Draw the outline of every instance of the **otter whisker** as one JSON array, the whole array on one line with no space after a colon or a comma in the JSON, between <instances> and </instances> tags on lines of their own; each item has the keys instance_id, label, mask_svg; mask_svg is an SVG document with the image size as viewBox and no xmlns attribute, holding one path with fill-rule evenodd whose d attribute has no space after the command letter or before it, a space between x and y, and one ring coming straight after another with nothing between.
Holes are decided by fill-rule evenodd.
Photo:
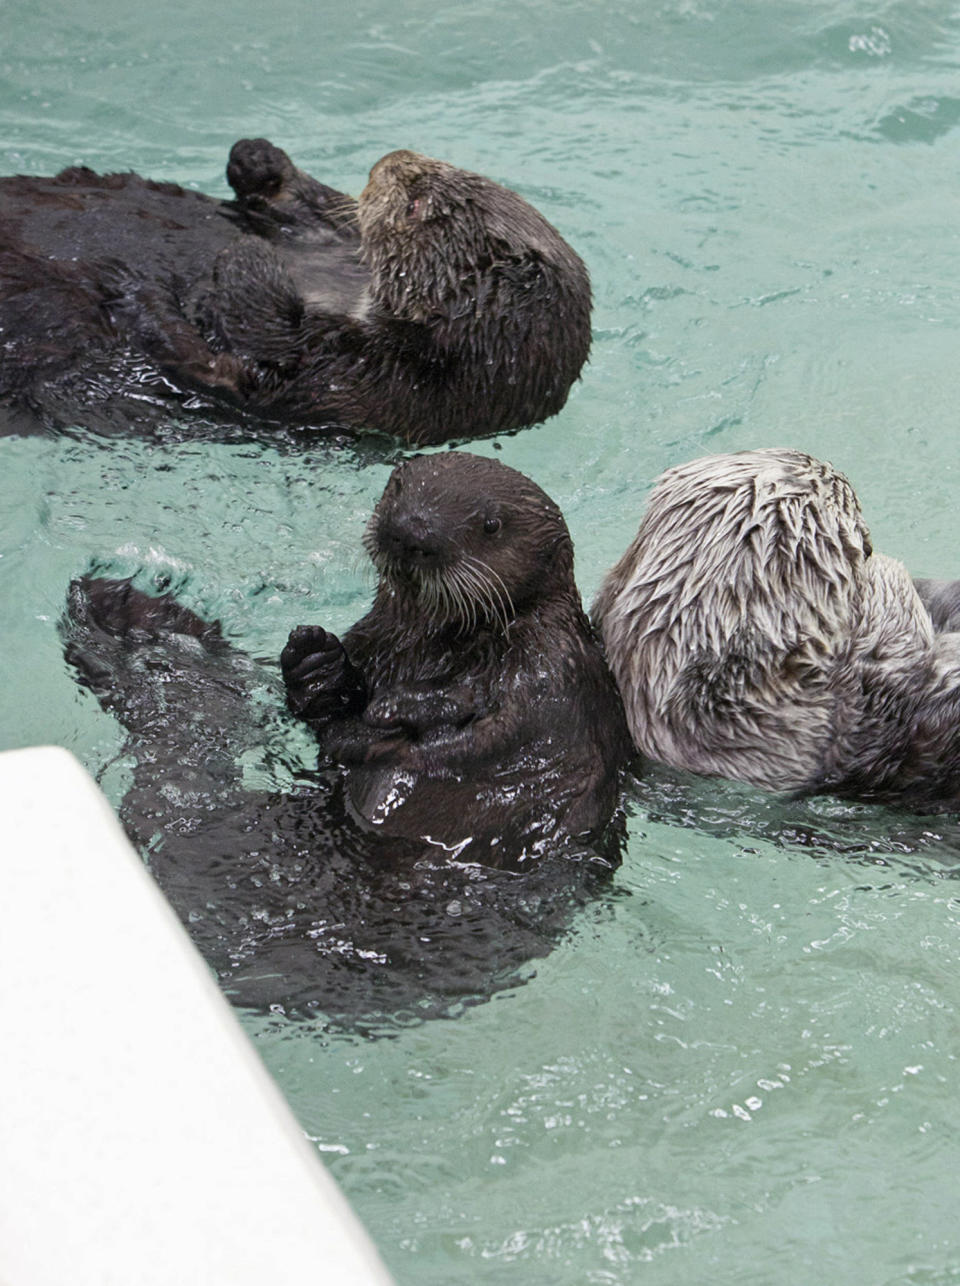
<instances>
[{"instance_id":1,"label":"otter whisker","mask_svg":"<svg viewBox=\"0 0 960 1286\"><path fill-rule=\"evenodd\" d=\"M473 632L477 625L479 613L478 609L479 605L476 596L468 585L457 579L457 589L465 608L464 617L464 622L461 628L461 632L467 631Z\"/></svg>"},{"instance_id":2,"label":"otter whisker","mask_svg":"<svg viewBox=\"0 0 960 1286\"><path fill-rule=\"evenodd\" d=\"M435 604L433 618L437 624L445 624L451 617L457 615L458 598L455 587L450 585L445 579L436 578L431 583L434 594L434 600Z\"/></svg>"},{"instance_id":3,"label":"otter whisker","mask_svg":"<svg viewBox=\"0 0 960 1286\"><path fill-rule=\"evenodd\" d=\"M460 569L460 574L464 580L469 583L476 609L485 608L485 614L489 619L500 621L501 617L499 606L492 592L490 583L479 573L477 568L467 564Z\"/></svg>"},{"instance_id":4,"label":"otter whisker","mask_svg":"<svg viewBox=\"0 0 960 1286\"><path fill-rule=\"evenodd\" d=\"M490 578L491 589L496 593L505 613L505 620L515 614L515 607L508 589L500 574L485 561L473 559L474 565Z\"/></svg>"},{"instance_id":5,"label":"otter whisker","mask_svg":"<svg viewBox=\"0 0 960 1286\"><path fill-rule=\"evenodd\" d=\"M447 575L432 575L422 579L420 585L419 600L427 610L428 618L432 623L441 626L453 621L462 622L470 616L469 600L459 585Z\"/></svg>"},{"instance_id":6,"label":"otter whisker","mask_svg":"<svg viewBox=\"0 0 960 1286\"><path fill-rule=\"evenodd\" d=\"M464 558L474 576L482 587L492 615L501 623L505 634L508 630L510 621L515 616L515 608L508 590L499 574L484 561L469 556Z\"/></svg>"},{"instance_id":7,"label":"otter whisker","mask_svg":"<svg viewBox=\"0 0 960 1286\"><path fill-rule=\"evenodd\" d=\"M501 620L498 605L490 591L490 586L466 561L457 569L458 583L466 595L470 604L469 629L474 630L481 614L489 619Z\"/></svg>"},{"instance_id":8,"label":"otter whisker","mask_svg":"<svg viewBox=\"0 0 960 1286\"><path fill-rule=\"evenodd\" d=\"M465 584L462 579L458 576L453 583L461 609L461 633L474 630L477 620L477 601L471 587Z\"/></svg>"},{"instance_id":9,"label":"otter whisker","mask_svg":"<svg viewBox=\"0 0 960 1286\"><path fill-rule=\"evenodd\" d=\"M454 583L464 607L462 615L462 626L472 631L476 626L483 603L482 590L467 573L467 569L458 566L455 573Z\"/></svg>"},{"instance_id":10,"label":"otter whisker","mask_svg":"<svg viewBox=\"0 0 960 1286\"><path fill-rule=\"evenodd\" d=\"M444 612L444 587L433 577L418 579L416 586L416 597L425 609L428 620L435 622Z\"/></svg>"},{"instance_id":11,"label":"otter whisker","mask_svg":"<svg viewBox=\"0 0 960 1286\"><path fill-rule=\"evenodd\" d=\"M356 199L346 194L342 194L341 199L329 201L325 208L325 213L329 216L340 219L343 224L354 224L358 223L357 212L357 203Z\"/></svg>"}]
</instances>

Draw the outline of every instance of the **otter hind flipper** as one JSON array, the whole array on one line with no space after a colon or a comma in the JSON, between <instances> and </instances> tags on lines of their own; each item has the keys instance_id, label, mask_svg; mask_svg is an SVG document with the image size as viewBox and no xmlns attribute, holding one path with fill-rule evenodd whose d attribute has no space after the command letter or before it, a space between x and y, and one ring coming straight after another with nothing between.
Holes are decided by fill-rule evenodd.
<instances>
[{"instance_id":1,"label":"otter hind flipper","mask_svg":"<svg viewBox=\"0 0 960 1286\"><path fill-rule=\"evenodd\" d=\"M86 574L72 581L68 595L68 613L74 621L85 620L89 626L118 639L136 632L145 637L166 634L180 634L196 637L212 648L226 647L219 621L208 622L175 600L169 591L154 597L138 589L130 578L114 579Z\"/></svg>"},{"instance_id":2,"label":"otter hind flipper","mask_svg":"<svg viewBox=\"0 0 960 1286\"><path fill-rule=\"evenodd\" d=\"M223 774L223 764L237 760L244 745L256 746L261 742L267 716L258 695L268 680L258 665L224 639L219 622L205 620L167 593L152 595L140 590L128 579L113 579L87 574L72 581L60 627L65 657L80 684L93 692L102 708L114 715L130 735L129 747L137 757L181 767L191 763L205 772L217 764L218 780ZM223 753L227 737L234 742L233 752Z\"/></svg>"}]
</instances>

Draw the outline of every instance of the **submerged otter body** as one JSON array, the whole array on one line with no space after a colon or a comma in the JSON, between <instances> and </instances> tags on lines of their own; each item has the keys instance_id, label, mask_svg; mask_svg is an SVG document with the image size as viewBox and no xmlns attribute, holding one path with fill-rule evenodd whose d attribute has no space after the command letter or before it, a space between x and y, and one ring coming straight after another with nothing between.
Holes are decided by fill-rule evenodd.
<instances>
[{"instance_id":1,"label":"submerged otter body","mask_svg":"<svg viewBox=\"0 0 960 1286\"><path fill-rule=\"evenodd\" d=\"M268 141L243 139L232 148L227 174L236 198L228 203L131 174L101 176L77 166L51 179L17 176L0 180L0 403L17 415L55 426L82 424L113 432L148 423L166 411L200 411L206 418L382 431L417 444L487 434L537 422L559 411L589 352L591 289L584 264L546 221L518 195L480 176L410 152L393 152L376 163L358 202L310 177Z\"/></svg>"},{"instance_id":2,"label":"submerged otter body","mask_svg":"<svg viewBox=\"0 0 960 1286\"><path fill-rule=\"evenodd\" d=\"M822 792L928 810L960 808L960 634L939 630L903 565L873 551L856 496L844 476L801 452L772 449L703 458L670 470L656 482L636 539L602 585L592 609L622 694L636 747L651 758L699 773L719 775L775 790ZM953 624L956 589L929 581L920 588L941 626Z\"/></svg>"},{"instance_id":3,"label":"submerged otter body","mask_svg":"<svg viewBox=\"0 0 960 1286\"><path fill-rule=\"evenodd\" d=\"M67 655L79 678L122 723L136 768L122 808L123 821L200 948L237 1003L348 1015L411 1006L422 1016L514 983L527 961L550 950L572 914L619 860L618 837L611 832L620 769L631 751L622 706L572 580L572 544L557 507L529 480L496 462L451 454L412 460L395 471L369 525L366 542L381 577L372 611L339 640L315 626L293 630L282 659L287 703L317 733L324 764L308 786L282 793L245 788L241 765L266 744L281 759L285 732L273 677L170 595L149 596L127 582L86 576L72 587L63 628Z\"/></svg>"}]
</instances>

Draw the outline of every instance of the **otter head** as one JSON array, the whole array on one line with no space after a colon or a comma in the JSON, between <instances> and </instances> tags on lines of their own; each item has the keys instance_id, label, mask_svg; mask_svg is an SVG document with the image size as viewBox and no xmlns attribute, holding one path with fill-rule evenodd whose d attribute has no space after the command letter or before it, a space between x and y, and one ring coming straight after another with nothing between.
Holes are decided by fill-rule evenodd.
<instances>
[{"instance_id":1,"label":"otter head","mask_svg":"<svg viewBox=\"0 0 960 1286\"><path fill-rule=\"evenodd\" d=\"M762 635L778 648L799 637L824 637L848 621L871 545L856 495L843 474L801 452L774 448L701 458L666 471L656 483L637 536L604 585L597 605L602 615L628 598L635 627L642 619L644 635L666 630L679 647L708 648L745 629Z\"/></svg>"},{"instance_id":2,"label":"otter head","mask_svg":"<svg viewBox=\"0 0 960 1286\"><path fill-rule=\"evenodd\" d=\"M657 481L636 539L602 584L593 612L624 699L636 745L650 756L678 766L786 789L800 785L815 772L834 712L834 658L844 656L861 625L871 545L856 496L843 474L803 453L784 449L767 449L701 458L668 471Z\"/></svg>"},{"instance_id":3,"label":"otter head","mask_svg":"<svg viewBox=\"0 0 960 1286\"><path fill-rule=\"evenodd\" d=\"M401 600L405 617L412 611L432 626L467 633L484 624L506 633L517 616L556 596L575 596L572 543L560 510L538 486L522 474L494 460L465 453L416 456L395 468L367 526L363 542L380 575L380 595Z\"/></svg>"},{"instance_id":4,"label":"otter head","mask_svg":"<svg viewBox=\"0 0 960 1286\"><path fill-rule=\"evenodd\" d=\"M589 333L590 289L586 267L553 227L520 196L487 178L405 149L387 154L374 165L357 205L363 256L372 272L374 298L394 315L412 321L427 321L439 315L455 318L472 312L479 317L490 304L490 294L519 273L513 293L520 302L536 277L545 273L552 283L548 293L554 308L575 312L578 325ZM491 270L499 270L497 287L492 284Z\"/></svg>"}]
</instances>

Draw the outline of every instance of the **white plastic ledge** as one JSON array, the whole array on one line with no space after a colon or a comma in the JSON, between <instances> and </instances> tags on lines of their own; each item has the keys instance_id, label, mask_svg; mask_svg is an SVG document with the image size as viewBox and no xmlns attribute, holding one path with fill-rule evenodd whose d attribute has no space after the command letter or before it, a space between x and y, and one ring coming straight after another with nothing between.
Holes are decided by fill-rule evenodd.
<instances>
[{"instance_id":1,"label":"white plastic ledge","mask_svg":"<svg viewBox=\"0 0 960 1286\"><path fill-rule=\"evenodd\" d=\"M391 1281L361 1225L303 1136L277 1090L189 941L125 837L103 795L72 755L56 747L0 753L0 1281L21 1286L257 1286L313 1283L382 1286Z\"/></svg>"}]
</instances>

